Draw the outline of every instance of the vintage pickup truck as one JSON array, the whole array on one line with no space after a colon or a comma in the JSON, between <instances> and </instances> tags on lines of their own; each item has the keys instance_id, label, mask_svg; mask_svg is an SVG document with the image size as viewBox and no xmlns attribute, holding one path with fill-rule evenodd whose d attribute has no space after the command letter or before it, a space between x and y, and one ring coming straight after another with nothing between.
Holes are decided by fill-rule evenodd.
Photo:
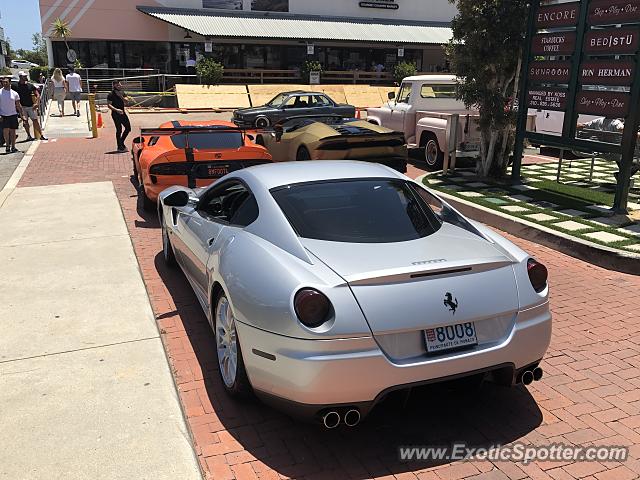
<instances>
[{"instance_id":1,"label":"vintage pickup truck","mask_svg":"<svg viewBox=\"0 0 640 480\"><path fill-rule=\"evenodd\" d=\"M442 168L445 159L453 164L458 157L479 157L480 134L478 126L478 113L465 108L464 104L455 97L456 76L452 75L423 75L408 77L402 81L398 94L390 93L388 102L380 108L367 108L367 121L404 133L408 148L419 148L424 150L424 156L429 167L436 169Z\"/></svg>"}]
</instances>

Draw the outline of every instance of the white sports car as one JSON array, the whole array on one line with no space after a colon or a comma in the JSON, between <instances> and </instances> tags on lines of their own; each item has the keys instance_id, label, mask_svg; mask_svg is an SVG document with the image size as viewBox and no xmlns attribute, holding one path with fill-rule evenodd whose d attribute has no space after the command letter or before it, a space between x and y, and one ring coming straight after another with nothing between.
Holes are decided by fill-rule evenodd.
<instances>
[{"instance_id":1,"label":"white sports car","mask_svg":"<svg viewBox=\"0 0 640 480\"><path fill-rule=\"evenodd\" d=\"M383 165L344 161L310 161L263 165L233 172L207 188L195 190L176 186L161 192L159 202L165 261L180 264L214 330L221 377L229 394L241 395L252 390L263 400L295 414L317 419L328 428L356 425L389 391L460 377L477 376L504 384L530 383L543 375L539 364L550 342L551 329L546 268L517 246L480 224L468 220L422 185Z\"/></svg>"}]
</instances>

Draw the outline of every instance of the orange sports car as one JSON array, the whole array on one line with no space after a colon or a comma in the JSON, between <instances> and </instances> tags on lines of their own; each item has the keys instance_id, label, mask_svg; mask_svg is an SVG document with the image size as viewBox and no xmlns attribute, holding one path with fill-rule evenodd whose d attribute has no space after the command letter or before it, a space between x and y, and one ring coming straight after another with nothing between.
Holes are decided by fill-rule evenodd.
<instances>
[{"instance_id":1,"label":"orange sports car","mask_svg":"<svg viewBox=\"0 0 640 480\"><path fill-rule=\"evenodd\" d=\"M224 121L211 121L195 122L174 121L161 124L157 129L142 129L140 135L133 140L132 155L134 175L139 183L139 198L143 208L147 210L155 209L158 194L169 186L180 185L193 188L206 186L230 172L251 166L272 162L272 157L264 147L253 143L253 138L232 123Z\"/></svg>"}]
</instances>

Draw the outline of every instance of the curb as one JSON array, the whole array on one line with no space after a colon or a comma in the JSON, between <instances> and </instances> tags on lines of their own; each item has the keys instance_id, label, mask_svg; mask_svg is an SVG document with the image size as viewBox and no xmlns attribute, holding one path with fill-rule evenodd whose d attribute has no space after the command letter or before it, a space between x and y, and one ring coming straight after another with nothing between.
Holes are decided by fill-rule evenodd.
<instances>
[{"instance_id":1,"label":"curb","mask_svg":"<svg viewBox=\"0 0 640 480\"><path fill-rule=\"evenodd\" d=\"M11 176L3 188L0 192L0 209L4 204L5 202L15 189L20 180L24 174L31 160L35 154L41 142L42 141L34 141L30 146Z\"/></svg>"},{"instance_id":2,"label":"curb","mask_svg":"<svg viewBox=\"0 0 640 480\"><path fill-rule=\"evenodd\" d=\"M445 193L439 190L433 190L440 196L467 217L516 236L548 247L591 264L610 270L633 275L640 275L640 254L635 254L604 246L568 235L528 221L511 216ZM414 180L421 183L427 175L423 175Z\"/></svg>"}]
</instances>

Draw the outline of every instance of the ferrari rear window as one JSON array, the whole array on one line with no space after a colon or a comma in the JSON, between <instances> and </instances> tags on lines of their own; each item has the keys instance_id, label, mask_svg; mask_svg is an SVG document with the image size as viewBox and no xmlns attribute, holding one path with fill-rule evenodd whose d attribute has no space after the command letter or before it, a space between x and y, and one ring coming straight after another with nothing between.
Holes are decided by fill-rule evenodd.
<instances>
[{"instance_id":1,"label":"ferrari rear window","mask_svg":"<svg viewBox=\"0 0 640 480\"><path fill-rule=\"evenodd\" d=\"M409 241L428 236L437 231L441 224L429 206L403 181L390 179L360 179L352 180L307 183L280 187L271 191L272 195L299 236L304 238L347 243L389 243Z\"/></svg>"},{"instance_id":2,"label":"ferrari rear window","mask_svg":"<svg viewBox=\"0 0 640 480\"><path fill-rule=\"evenodd\" d=\"M187 134L177 134L172 136L171 139L175 147L181 149L188 147L200 150L207 149L236 149L243 146L243 138L241 132L227 131L219 132L190 132Z\"/></svg>"}]
</instances>

